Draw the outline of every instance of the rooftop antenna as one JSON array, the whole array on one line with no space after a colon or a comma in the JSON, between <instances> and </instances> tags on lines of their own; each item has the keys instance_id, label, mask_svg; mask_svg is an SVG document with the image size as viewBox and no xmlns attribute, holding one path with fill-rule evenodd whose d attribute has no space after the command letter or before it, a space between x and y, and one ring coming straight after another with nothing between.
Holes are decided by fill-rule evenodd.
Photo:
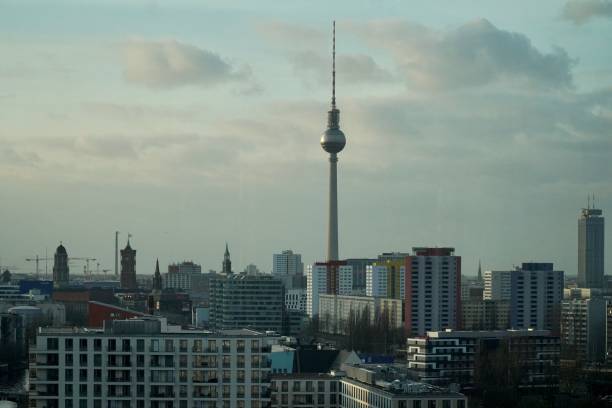
<instances>
[{"instance_id":1,"label":"rooftop antenna","mask_svg":"<svg viewBox=\"0 0 612 408\"><path fill-rule=\"evenodd\" d=\"M592 196L592 203L593 209L597 208L595 206L595 195L593 191Z\"/></svg>"},{"instance_id":2,"label":"rooftop antenna","mask_svg":"<svg viewBox=\"0 0 612 408\"><path fill-rule=\"evenodd\" d=\"M589 206L591 205L590 202L590 197L591 197L589 193L587 196L587 209L588 209L592 208Z\"/></svg>"},{"instance_id":3,"label":"rooftop antenna","mask_svg":"<svg viewBox=\"0 0 612 408\"><path fill-rule=\"evenodd\" d=\"M332 58L332 109L336 109L335 87L335 78L336 74L335 65L335 54L336 56L335 47L335 19L333 22L333 37Z\"/></svg>"}]
</instances>

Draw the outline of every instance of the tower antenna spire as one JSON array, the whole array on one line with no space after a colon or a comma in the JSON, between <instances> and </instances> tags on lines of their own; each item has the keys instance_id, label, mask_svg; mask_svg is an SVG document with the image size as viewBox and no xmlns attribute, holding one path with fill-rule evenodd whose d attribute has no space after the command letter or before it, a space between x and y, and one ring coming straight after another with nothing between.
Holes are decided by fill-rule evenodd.
<instances>
[{"instance_id":1,"label":"tower antenna spire","mask_svg":"<svg viewBox=\"0 0 612 408\"><path fill-rule=\"evenodd\" d=\"M333 22L332 49L332 109L336 109L335 87L335 78L336 74L335 65L335 58L336 54L335 47L335 19Z\"/></svg>"}]
</instances>

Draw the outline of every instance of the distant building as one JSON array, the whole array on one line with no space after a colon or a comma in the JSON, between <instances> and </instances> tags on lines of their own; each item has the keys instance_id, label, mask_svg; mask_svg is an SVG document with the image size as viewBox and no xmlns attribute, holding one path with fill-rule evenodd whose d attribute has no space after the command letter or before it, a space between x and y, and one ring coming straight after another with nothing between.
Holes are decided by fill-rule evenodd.
<instances>
[{"instance_id":1,"label":"distant building","mask_svg":"<svg viewBox=\"0 0 612 408\"><path fill-rule=\"evenodd\" d=\"M403 303L401 299L335 295L319 294L319 323L320 331L333 334L347 334L346 330L348 322L352 318L357 318L366 315L369 322L373 325L382 319L387 319L390 330L403 327L402 313Z\"/></svg>"},{"instance_id":2,"label":"distant building","mask_svg":"<svg viewBox=\"0 0 612 408\"><path fill-rule=\"evenodd\" d=\"M461 305L462 309L462 330L504 330L510 328L510 302L501 300L483 300L470 299L463 300Z\"/></svg>"},{"instance_id":3,"label":"distant building","mask_svg":"<svg viewBox=\"0 0 612 408\"><path fill-rule=\"evenodd\" d=\"M570 290L561 305L561 335L562 357L566 359L593 362L603 362L606 358L607 312L607 301L599 295L588 294Z\"/></svg>"},{"instance_id":4,"label":"distant building","mask_svg":"<svg viewBox=\"0 0 612 408\"><path fill-rule=\"evenodd\" d=\"M168 265L168 271L164 277L164 288L171 289L178 289L187 291L191 290L194 283L198 279L201 274L201 266L190 261L184 261L184 262Z\"/></svg>"},{"instance_id":5,"label":"distant building","mask_svg":"<svg viewBox=\"0 0 612 408\"><path fill-rule=\"evenodd\" d=\"M248 264L245 268L243 272L244 273L248 275L257 275L261 273L257 266L254 264Z\"/></svg>"},{"instance_id":6,"label":"distant building","mask_svg":"<svg viewBox=\"0 0 612 408\"><path fill-rule=\"evenodd\" d=\"M279 254L273 254L273 266L272 275L277 278L285 276L298 275L302 275L304 271L304 266L301 259L301 254L295 253L291 250L284 250Z\"/></svg>"},{"instance_id":7,"label":"distant building","mask_svg":"<svg viewBox=\"0 0 612 408\"><path fill-rule=\"evenodd\" d=\"M306 289L286 289L285 292L285 308L288 310L294 310L299 311L306 312L307 308L307 293Z\"/></svg>"},{"instance_id":8,"label":"distant building","mask_svg":"<svg viewBox=\"0 0 612 408\"><path fill-rule=\"evenodd\" d=\"M405 299L405 269L406 258L401 259L389 259L385 261L378 261L366 267L366 296L370 296L399 299Z\"/></svg>"},{"instance_id":9,"label":"distant building","mask_svg":"<svg viewBox=\"0 0 612 408\"><path fill-rule=\"evenodd\" d=\"M411 377L430 384L446 386L452 383L457 383L466 386L478 385L479 379L490 374L486 372L487 366L486 362L494 359L500 367L508 370L508 377L511 370L518 370L519 388L540 388L557 387L559 383L559 362L560 344L559 337L551 335L550 331L544 330L469 331L448 331L429 331L425 337L411 337L407 339L407 362Z\"/></svg>"},{"instance_id":10,"label":"distant building","mask_svg":"<svg viewBox=\"0 0 612 408\"><path fill-rule=\"evenodd\" d=\"M414 255L406 257L405 292L405 323L406 333L411 336L423 335L428 331L442 330L448 328L455 329L461 327L461 256L454 256L454 248L435 248L413 247Z\"/></svg>"},{"instance_id":11,"label":"distant building","mask_svg":"<svg viewBox=\"0 0 612 408\"><path fill-rule=\"evenodd\" d=\"M261 331L271 330L281 333L283 324L284 302L284 295L281 281L273 278L269 275L258 275L233 274L210 279L210 324L212 328L224 329L248 328Z\"/></svg>"},{"instance_id":12,"label":"distant building","mask_svg":"<svg viewBox=\"0 0 612 408\"><path fill-rule=\"evenodd\" d=\"M54 287L59 288L68 286L69 282L69 276L68 255L66 249L61 243L57 248L54 256L53 277Z\"/></svg>"},{"instance_id":13,"label":"distant building","mask_svg":"<svg viewBox=\"0 0 612 408\"><path fill-rule=\"evenodd\" d=\"M223 262L222 263L222 274L227 275L232 274L232 268L230 254L228 247L228 246L227 242L226 245Z\"/></svg>"},{"instance_id":14,"label":"distant building","mask_svg":"<svg viewBox=\"0 0 612 408\"><path fill-rule=\"evenodd\" d=\"M139 317L148 316L144 313L124 308L115 305L94 301L88 301L88 310L87 317L88 315L87 327L92 328L101 328L104 326L104 322L109 322L115 320L122 320Z\"/></svg>"},{"instance_id":15,"label":"distant building","mask_svg":"<svg viewBox=\"0 0 612 408\"><path fill-rule=\"evenodd\" d=\"M582 208L578 223L578 286L586 288L603 288L604 284L604 219L601 209L589 208Z\"/></svg>"},{"instance_id":16,"label":"distant building","mask_svg":"<svg viewBox=\"0 0 612 408\"><path fill-rule=\"evenodd\" d=\"M121 272L120 276L121 286L122 289L128 289L132 290L137 288L136 275L136 250L132 249L130 245L129 238L126 247L120 251L121 257Z\"/></svg>"},{"instance_id":17,"label":"distant building","mask_svg":"<svg viewBox=\"0 0 612 408\"><path fill-rule=\"evenodd\" d=\"M352 267L353 274L352 278L353 282L353 289L354 293L365 293L366 283L366 275L367 267L377 260L376 259L364 258L345 258L346 265Z\"/></svg>"},{"instance_id":18,"label":"distant building","mask_svg":"<svg viewBox=\"0 0 612 408\"><path fill-rule=\"evenodd\" d=\"M319 299L319 294L351 295L353 292L353 268L344 261L331 261L327 262L319 262L312 265L308 265L306 274L307 276L307 312L308 316L313 317L318 315Z\"/></svg>"},{"instance_id":19,"label":"distant building","mask_svg":"<svg viewBox=\"0 0 612 408\"><path fill-rule=\"evenodd\" d=\"M564 271L554 271L552 263L530 263L522 263L522 266L510 271L486 271L484 275L485 283L484 299L510 301L511 310L510 321L511 327L515 329L522 329L553 330L557 335L559 331L560 305L563 297Z\"/></svg>"}]
</instances>

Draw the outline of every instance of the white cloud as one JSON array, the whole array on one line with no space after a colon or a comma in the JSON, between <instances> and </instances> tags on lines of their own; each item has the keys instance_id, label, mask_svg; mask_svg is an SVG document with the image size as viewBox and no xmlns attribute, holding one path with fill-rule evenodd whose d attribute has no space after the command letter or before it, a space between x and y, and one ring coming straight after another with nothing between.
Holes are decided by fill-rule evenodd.
<instances>
[{"instance_id":1,"label":"white cloud","mask_svg":"<svg viewBox=\"0 0 612 408\"><path fill-rule=\"evenodd\" d=\"M152 87L168 88L191 84L198 84L204 86L212 86L222 83L233 81L245 81L251 78L251 69L247 65L236 67L222 58L216 53L174 40L161 40L157 41L139 40L131 40L124 44L123 51L124 76L127 81Z\"/></svg>"},{"instance_id":2,"label":"white cloud","mask_svg":"<svg viewBox=\"0 0 612 408\"><path fill-rule=\"evenodd\" d=\"M612 18L612 1L606 0L570 0L565 4L562 15L566 19L572 21L576 24L583 24L594 18L599 17Z\"/></svg>"}]
</instances>

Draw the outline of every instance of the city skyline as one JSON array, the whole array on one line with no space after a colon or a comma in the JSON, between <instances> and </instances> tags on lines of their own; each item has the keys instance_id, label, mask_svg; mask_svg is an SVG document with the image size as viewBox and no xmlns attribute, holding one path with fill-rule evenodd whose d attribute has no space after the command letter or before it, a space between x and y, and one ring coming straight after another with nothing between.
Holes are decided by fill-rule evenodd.
<instances>
[{"instance_id":1,"label":"city skyline","mask_svg":"<svg viewBox=\"0 0 612 408\"><path fill-rule=\"evenodd\" d=\"M61 1L56 4L6 2L0 26L6 57L0 63L0 77L8 83L0 94L1 118L0 179L3 183L0 222L12 232L0 235L2 265L18 265L17 273L35 270L25 257L52 255L61 240L72 257L97 257L103 269L113 269L114 230L121 230L120 247L124 246L129 230L138 253L137 274L153 274L157 257L163 265L191 258L205 269L218 269L225 241L229 242L236 271L252 262L265 271L271 270L273 252L293 248L306 263L325 260L326 162L317 144L329 98L329 23L335 16L339 29L338 82L343 128L352 140L343 153L339 187L340 258L373 256L386 251L405 251L415 246L453 246L462 257L464 274L475 276L479 258L485 269L506 269L525 260L552 262L568 275L576 276L577 254L576 218L592 190L605 217L612 201L609 130L612 124L612 53L602 40L612 32L610 18L582 12L558 2L541 2L523 22L525 7L491 6L449 9L436 2L416 10L408 5L333 5L326 12L306 10L300 17L264 1L255 13L251 4L202 6L188 1L174 4L94 2L87 6ZM469 53L474 47L488 58L478 59ZM34 25L27 11L39 13ZM612 270L609 255L604 270Z\"/></svg>"}]
</instances>

